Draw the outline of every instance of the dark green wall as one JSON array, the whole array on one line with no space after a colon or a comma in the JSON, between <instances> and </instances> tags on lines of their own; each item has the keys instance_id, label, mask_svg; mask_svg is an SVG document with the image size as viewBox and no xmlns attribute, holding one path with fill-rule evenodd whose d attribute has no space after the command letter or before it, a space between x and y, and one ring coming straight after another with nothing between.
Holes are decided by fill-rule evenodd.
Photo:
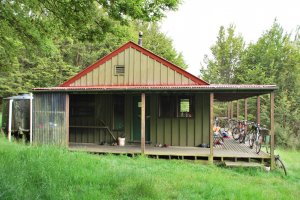
<instances>
[{"instance_id":1,"label":"dark green wall","mask_svg":"<svg viewBox=\"0 0 300 200\"><path fill-rule=\"evenodd\" d=\"M151 142L154 144L168 144L174 146L196 146L202 143L209 144L209 94L195 94L195 116L192 118L158 118L158 101L159 95L151 95Z\"/></svg>"},{"instance_id":2,"label":"dark green wall","mask_svg":"<svg viewBox=\"0 0 300 200\"><path fill-rule=\"evenodd\" d=\"M89 128L77 128L71 126L103 126L102 121L112 130L115 138L124 134L127 142L132 141L133 131L133 95L129 94L124 95L125 103L125 117L124 115L125 125L124 130L113 131L113 107L114 95L106 94L77 94L75 95L70 95L70 117L69 142L86 143L94 143L98 144L102 142L112 143L113 139L105 129ZM150 104L150 139L152 144L168 144L174 146L196 146L202 143L209 143L209 94L195 94L195 116L192 118L158 118L158 104L159 94L149 94ZM53 93L51 94L34 94L34 140L36 143L57 144L66 144L67 140L66 119L66 94ZM82 116L74 115L72 109L79 107L92 107L86 110L89 111Z\"/></svg>"}]
</instances>

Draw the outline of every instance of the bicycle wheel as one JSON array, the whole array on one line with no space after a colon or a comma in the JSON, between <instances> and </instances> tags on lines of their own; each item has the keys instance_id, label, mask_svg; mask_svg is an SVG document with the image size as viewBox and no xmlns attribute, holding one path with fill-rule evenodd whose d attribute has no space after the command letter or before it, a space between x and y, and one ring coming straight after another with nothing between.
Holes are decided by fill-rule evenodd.
<instances>
[{"instance_id":1,"label":"bicycle wheel","mask_svg":"<svg viewBox=\"0 0 300 200\"><path fill-rule=\"evenodd\" d=\"M262 135L259 135L257 140L255 142L256 148L256 152L258 155L261 149L262 141Z\"/></svg>"},{"instance_id":2,"label":"bicycle wheel","mask_svg":"<svg viewBox=\"0 0 300 200\"><path fill-rule=\"evenodd\" d=\"M287 177L287 172L285 166L279 156L275 156L275 162L276 168L277 168L284 171L284 173Z\"/></svg>"},{"instance_id":3,"label":"bicycle wheel","mask_svg":"<svg viewBox=\"0 0 300 200\"><path fill-rule=\"evenodd\" d=\"M232 132L232 135L235 140L238 140L240 135L240 131L239 128L234 128Z\"/></svg>"}]
</instances>

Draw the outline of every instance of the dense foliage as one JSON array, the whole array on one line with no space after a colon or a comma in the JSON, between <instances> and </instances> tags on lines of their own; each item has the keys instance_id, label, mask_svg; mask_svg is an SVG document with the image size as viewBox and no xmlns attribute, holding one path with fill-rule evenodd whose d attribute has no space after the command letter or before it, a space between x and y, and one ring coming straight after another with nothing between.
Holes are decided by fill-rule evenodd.
<instances>
[{"instance_id":1,"label":"dense foliage","mask_svg":"<svg viewBox=\"0 0 300 200\"><path fill-rule=\"evenodd\" d=\"M145 38L145 47L180 66L186 67L182 55L176 52L172 45L172 41L159 31L157 21L161 19L165 11L170 10L176 10L181 0L147 1L149 0L130 0L126 1L120 0L64 0L60 1L52 0L45 0L41 1L33 0L22 0L18 1L8 0L0 0L0 97L4 97L15 94L28 91L35 87L41 87L56 86L72 76L76 73L115 49L129 40L137 41L138 32L143 30Z\"/></svg>"},{"instance_id":2,"label":"dense foliage","mask_svg":"<svg viewBox=\"0 0 300 200\"><path fill-rule=\"evenodd\" d=\"M202 77L214 83L257 84L276 84L279 88L276 94L275 109L276 133L277 144L292 147L300 148L300 114L299 110L300 104L300 84L299 80L300 76L300 48L299 31L295 33L285 33L282 27L275 21L270 29L263 33L256 43L251 43L245 47L242 36L236 35L234 26L231 26L225 31L224 27L221 27L217 41L211 48L213 58L205 57L206 70L202 70ZM262 97L262 122L269 125L269 98L267 94ZM250 99L250 107L249 109L251 116L255 116L256 108L254 99Z\"/></svg>"}]
</instances>

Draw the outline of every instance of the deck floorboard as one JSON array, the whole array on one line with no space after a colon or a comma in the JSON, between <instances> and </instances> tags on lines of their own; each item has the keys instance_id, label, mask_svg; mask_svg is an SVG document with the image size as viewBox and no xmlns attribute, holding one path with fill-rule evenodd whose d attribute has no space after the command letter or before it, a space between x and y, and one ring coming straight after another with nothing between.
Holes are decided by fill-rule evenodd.
<instances>
[{"instance_id":1,"label":"deck floorboard","mask_svg":"<svg viewBox=\"0 0 300 200\"><path fill-rule=\"evenodd\" d=\"M214 148L214 158L246 158L250 159L252 158L265 159L269 159L270 155L262 151L258 155L253 148L251 150L247 144L242 144L230 138L225 138L224 144L220 145L216 145ZM208 157L210 153L210 148L190 147L181 147L177 146L161 147L155 147L151 145L146 145L145 152L146 155L155 156L157 157L162 156L166 156L173 157L171 156L188 157ZM89 143L69 143L69 149L73 151L83 151L95 153L100 153L123 154L141 154L141 149L139 145L114 146L93 144Z\"/></svg>"}]
</instances>

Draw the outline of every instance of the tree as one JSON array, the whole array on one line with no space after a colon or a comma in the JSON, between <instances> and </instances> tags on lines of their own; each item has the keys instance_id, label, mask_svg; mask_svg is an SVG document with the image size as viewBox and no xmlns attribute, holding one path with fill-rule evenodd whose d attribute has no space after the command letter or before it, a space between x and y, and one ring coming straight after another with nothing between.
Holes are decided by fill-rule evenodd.
<instances>
[{"instance_id":1,"label":"tree","mask_svg":"<svg viewBox=\"0 0 300 200\"><path fill-rule=\"evenodd\" d=\"M231 84L236 82L235 74L235 70L239 67L242 55L244 50L245 44L242 36L235 34L235 25L231 25L227 28L227 32L223 26L220 27L219 32L216 43L211 47L211 51L213 58L209 58L206 54L203 62L207 65L202 67L201 73L203 79L213 83L224 83Z\"/></svg>"},{"instance_id":2,"label":"tree","mask_svg":"<svg viewBox=\"0 0 300 200\"><path fill-rule=\"evenodd\" d=\"M160 31L160 29L159 25L155 22L151 23L147 22L145 23L139 21L133 24L134 28L132 39L133 37L136 42L138 38L136 33L140 31L144 32L143 33L143 47L144 47L150 50L156 54L184 69L186 69L187 65L184 60L183 57L182 53L178 53L173 46L172 41L172 40L165 35L165 34Z\"/></svg>"},{"instance_id":3,"label":"tree","mask_svg":"<svg viewBox=\"0 0 300 200\"><path fill-rule=\"evenodd\" d=\"M120 0L63 0L59 1L51 0L44 0L40 1L32 0L6 0L0 2L0 97L11 95L21 92L26 92L30 90L34 87L42 87L55 86L69 78L77 72L83 69L129 40L132 39L134 29L132 25L133 21L137 19L141 21L156 21L162 18L165 11L170 10L176 10L181 0L147 1L149 0L130 0L126 1Z\"/></svg>"},{"instance_id":4,"label":"tree","mask_svg":"<svg viewBox=\"0 0 300 200\"><path fill-rule=\"evenodd\" d=\"M300 103L299 79L300 73L300 46L297 37L294 41L289 34L285 33L282 27L275 21L270 29L268 30L260 37L256 43L250 44L246 50L242 59L242 63L237 71L237 77L239 81L243 83L262 84L274 84L278 85L279 89L276 95L276 99L275 103L276 107L276 127L277 143L289 146L296 146L300 147L300 142L294 142L299 141L300 119L299 109ZM264 121L268 123L268 116L269 110L266 109L261 112L265 113L265 117Z\"/></svg>"}]
</instances>

